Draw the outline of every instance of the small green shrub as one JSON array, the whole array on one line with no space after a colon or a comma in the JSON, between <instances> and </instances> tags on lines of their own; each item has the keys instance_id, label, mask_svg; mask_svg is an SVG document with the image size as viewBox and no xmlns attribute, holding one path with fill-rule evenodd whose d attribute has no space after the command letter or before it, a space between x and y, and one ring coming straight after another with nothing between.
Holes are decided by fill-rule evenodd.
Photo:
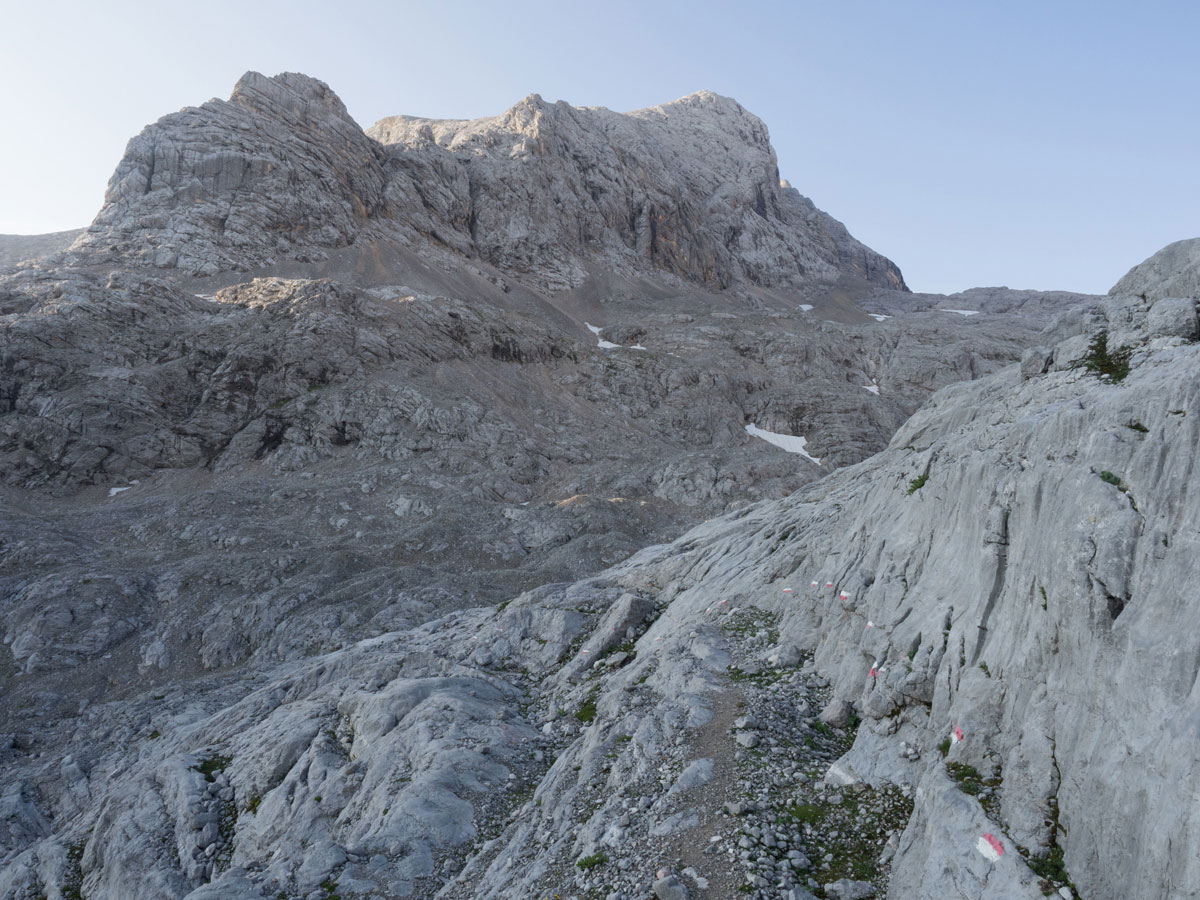
<instances>
[{"instance_id":1,"label":"small green shrub","mask_svg":"<svg viewBox=\"0 0 1200 900\"><path fill-rule=\"evenodd\" d=\"M193 771L197 771L210 783L214 781L217 772L222 770L228 766L232 761L230 756L215 755L201 761L198 765L192 767Z\"/></svg>"},{"instance_id":2,"label":"small green shrub","mask_svg":"<svg viewBox=\"0 0 1200 900\"><path fill-rule=\"evenodd\" d=\"M602 851L579 859L576 864L579 868L586 870L605 863L609 860L609 857Z\"/></svg>"},{"instance_id":3,"label":"small green shrub","mask_svg":"<svg viewBox=\"0 0 1200 900\"><path fill-rule=\"evenodd\" d=\"M595 720L597 713L597 708L596 701L597 693L594 689L587 697L574 715L577 720L584 723L589 723Z\"/></svg>"},{"instance_id":4,"label":"small green shrub","mask_svg":"<svg viewBox=\"0 0 1200 900\"><path fill-rule=\"evenodd\" d=\"M781 818L799 824L815 824L824 818L825 812L821 807L806 803L797 803L786 807L781 814Z\"/></svg>"},{"instance_id":5,"label":"small green shrub","mask_svg":"<svg viewBox=\"0 0 1200 900\"><path fill-rule=\"evenodd\" d=\"M1148 433L1149 429L1138 421L1131 421L1125 426L1130 429L1142 433Z\"/></svg>"},{"instance_id":6,"label":"small green shrub","mask_svg":"<svg viewBox=\"0 0 1200 900\"><path fill-rule=\"evenodd\" d=\"M1045 857L1030 857L1026 861L1030 869L1041 878L1060 883L1066 883L1070 881L1070 877L1065 867L1063 848L1055 844L1052 848L1050 854Z\"/></svg>"},{"instance_id":7,"label":"small green shrub","mask_svg":"<svg viewBox=\"0 0 1200 900\"><path fill-rule=\"evenodd\" d=\"M1128 375L1131 348L1127 347L1110 350L1108 346L1108 332L1101 331L1094 337L1089 345L1088 352L1076 365L1110 383L1120 383Z\"/></svg>"},{"instance_id":8,"label":"small green shrub","mask_svg":"<svg viewBox=\"0 0 1200 900\"><path fill-rule=\"evenodd\" d=\"M943 758L947 756L951 745L951 740L949 735L938 744L938 749Z\"/></svg>"},{"instance_id":9,"label":"small green shrub","mask_svg":"<svg viewBox=\"0 0 1200 900\"><path fill-rule=\"evenodd\" d=\"M911 495L924 486L928 479L928 474L923 474L910 481L906 494Z\"/></svg>"},{"instance_id":10,"label":"small green shrub","mask_svg":"<svg viewBox=\"0 0 1200 900\"><path fill-rule=\"evenodd\" d=\"M1106 483L1114 486L1123 493L1127 492L1128 488L1119 476L1106 470L1099 473L1099 478Z\"/></svg>"},{"instance_id":11,"label":"small green shrub","mask_svg":"<svg viewBox=\"0 0 1200 900\"><path fill-rule=\"evenodd\" d=\"M972 795L978 795L983 788L983 780L979 772L974 767L962 763L952 762L946 764L947 773L956 781L963 792Z\"/></svg>"}]
</instances>

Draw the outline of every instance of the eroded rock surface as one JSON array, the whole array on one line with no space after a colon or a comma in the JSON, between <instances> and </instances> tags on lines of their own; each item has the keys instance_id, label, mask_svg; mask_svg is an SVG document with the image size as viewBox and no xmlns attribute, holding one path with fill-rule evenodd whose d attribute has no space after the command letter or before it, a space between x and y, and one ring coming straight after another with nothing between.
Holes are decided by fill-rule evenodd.
<instances>
[{"instance_id":1,"label":"eroded rock surface","mask_svg":"<svg viewBox=\"0 0 1200 900\"><path fill-rule=\"evenodd\" d=\"M111 181L101 211L71 257L92 265L121 261L197 276L259 269L287 262L322 263L333 249L355 245L371 267L403 247L433 256L449 252L476 257L543 289L559 290L582 286L598 269L627 275L664 272L721 290L737 283L778 288L841 282L904 289L898 267L852 238L842 225L781 181L765 125L734 101L705 91L629 114L546 102L533 94L498 117L467 121L388 117L364 134L326 84L294 72L268 78L252 71L240 80L228 101L217 100L164 117L131 141Z\"/></svg>"},{"instance_id":2,"label":"eroded rock surface","mask_svg":"<svg viewBox=\"0 0 1200 900\"><path fill-rule=\"evenodd\" d=\"M231 98L166 118L132 142L100 217L76 251L13 269L0 282L0 896L273 900L299 898L756 897L1160 898L1198 896L1195 605L1187 592L1199 523L1189 489L1195 440L1196 301L1164 267L1162 291L1118 288L1107 298L986 288L946 297L905 293L897 270L780 182L761 121L711 93L627 115L527 100L497 119L463 122L387 119L365 136L325 85L302 76L246 76ZM780 439L807 436L807 458L750 435L749 423Z\"/></svg>"}]
</instances>

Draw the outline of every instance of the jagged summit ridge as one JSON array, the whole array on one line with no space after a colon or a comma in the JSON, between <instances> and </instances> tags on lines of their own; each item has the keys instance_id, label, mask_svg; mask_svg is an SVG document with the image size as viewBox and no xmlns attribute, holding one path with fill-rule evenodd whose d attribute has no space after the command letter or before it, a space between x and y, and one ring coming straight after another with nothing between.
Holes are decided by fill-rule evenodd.
<instances>
[{"instance_id":1,"label":"jagged summit ridge","mask_svg":"<svg viewBox=\"0 0 1200 900\"><path fill-rule=\"evenodd\" d=\"M215 100L162 118L132 140L110 183L102 210L75 249L85 263L122 259L195 276L267 268L288 261L321 261L333 248L389 245L476 257L537 287L555 290L580 286L596 268L625 274L664 273L719 289L739 284L786 288L851 279L875 287L905 289L897 266L855 241L841 225L783 188L765 124L735 101L706 91L623 115L600 107L577 108L532 94L499 116L473 120L437 120L395 115L363 132L327 84L290 72L270 78L251 71L240 79L228 101Z\"/></svg>"},{"instance_id":2,"label":"jagged summit ridge","mask_svg":"<svg viewBox=\"0 0 1200 900\"><path fill-rule=\"evenodd\" d=\"M287 73L269 79L252 71L241 78L228 101L216 100L166 116L132 139L109 184L103 207L77 247L92 258L104 257L202 275L273 263L278 253L303 260L316 248L350 244L370 218L382 210L384 178L376 146L363 133L328 86L303 74Z\"/></svg>"},{"instance_id":3,"label":"jagged summit ridge","mask_svg":"<svg viewBox=\"0 0 1200 900\"><path fill-rule=\"evenodd\" d=\"M579 282L586 259L598 257L620 271L643 261L689 279L725 288L741 280L770 287L835 281L844 276L860 277L882 287L904 288L897 267L862 246L831 220L813 220L785 196L766 125L735 101L706 91L665 104L624 114L599 107L573 107L562 101L550 104L534 93L498 117L472 120L431 120L402 116L385 118L367 130L412 174L416 153L457 159L467 169L467 235L487 259L520 272L538 260L569 285ZM463 221L462 190L451 195L458 208L437 208L439 220ZM399 192L406 183L399 178L390 187ZM396 205L411 209L411 196ZM412 190L428 200L415 183Z\"/></svg>"}]
</instances>

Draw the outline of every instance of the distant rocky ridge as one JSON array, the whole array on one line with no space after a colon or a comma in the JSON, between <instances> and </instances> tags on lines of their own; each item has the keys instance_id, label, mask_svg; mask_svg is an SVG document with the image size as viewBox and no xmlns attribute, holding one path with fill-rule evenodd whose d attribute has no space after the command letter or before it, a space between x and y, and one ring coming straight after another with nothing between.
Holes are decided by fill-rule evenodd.
<instances>
[{"instance_id":1,"label":"distant rocky ridge","mask_svg":"<svg viewBox=\"0 0 1200 900\"><path fill-rule=\"evenodd\" d=\"M84 233L85 229L77 229L67 231L29 235L0 235L0 269L33 259L58 253L66 249L80 236Z\"/></svg>"},{"instance_id":2,"label":"distant rocky ridge","mask_svg":"<svg viewBox=\"0 0 1200 900\"><path fill-rule=\"evenodd\" d=\"M533 94L499 117L470 121L429 121L407 117L385 118L364 134L326 84L294 72L270 78L251 72L241 79L227 102L217 100L164 117L132 140L109 185L103 208L77 248L78 259L93 264L115 259L199 276L327 257L329 250L355 244L385 253L390 244L419 249L431 244L477 258L540 286L558 290L580 286L594 267L626 274L661 271L719 289L740 283L770 287L853 280L903 290L902 275L892 263L852 239L843 226L782 183L764 124L732 100L705 91L662 106L626 114L545 102Z\"/></svg>"}]
</instances>

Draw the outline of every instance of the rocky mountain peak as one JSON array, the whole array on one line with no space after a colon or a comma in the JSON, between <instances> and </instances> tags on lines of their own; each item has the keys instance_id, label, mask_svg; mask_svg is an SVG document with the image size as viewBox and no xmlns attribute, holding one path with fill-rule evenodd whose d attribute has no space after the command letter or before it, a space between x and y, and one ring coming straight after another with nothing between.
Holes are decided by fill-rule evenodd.
<instances>
[{"instance_id":1,"label":"rocky mountain peak","mask_svg":"<svg viewBox=\"0 0 1200 900\"><path fill-rule=\"evenodd\" d=\"M341 247L367 252L382 271L393 254L415 248L428 258L475 257L539 290L558 291L582 286L597 267L628 275L666 275L720 290L734 286L797 289L846 281L865 286L905 289L897 266L857 242L836 220L784 196L766 125L734 100L706 91L626 114L529 95L499 116L470 120L387 117L363 132L327 84L297 72L268 77L253 71L240 78L228 101L216 100L166 116L132 139L111 180L103 208L75 249L79 262L123 261L201 276L303 263L321 265Z\"/></svg>"},{"instance_id":2,"label":"rocky mountain peak","mask_svg":"<svg viewBox=\"0 0 1200 900\"><path fill-rule=\"evenodd\" d=\"M76 248L88 262L123 261L202 275L274 265L280 255L304 261L320 254L319 248L347 245L355 238L367 220L383 209L384 179L375 144L363 134L334 93L320 81L292 72L269 78L251 71L240 79L229 101L214 100L163 117L131 140L110 181L102 208Z\"/></svg>"},{"instance_id":3,"label":"rocky mountain peak","mask_svg":"<svg viewBox=\"0 0 1200 900\"><path fill-rule=\"evenodd\" d=\"M301 73L285 72L270 78L255 71L248 71L237 81L228 101L250 111L278 118L288 118L298 121L314 121L331 115L358 129L357 125L350 116L341 100L324 82Z\"/></svg>"},{"instance_id":4,"label":"rocky mountain peak","mask_svg":"<svg viewBox=\"0 0 1200 900\"><path fill-rule=\"evenodd\" d=\"M671 121L673 125L725 133L746 146L768 151L773 155L767 126L761 119L746 109L735 99L704 90L700 90L666 103L634 111L629 115L644 118L659 117Z\"/></svg>"}]
</instances>

